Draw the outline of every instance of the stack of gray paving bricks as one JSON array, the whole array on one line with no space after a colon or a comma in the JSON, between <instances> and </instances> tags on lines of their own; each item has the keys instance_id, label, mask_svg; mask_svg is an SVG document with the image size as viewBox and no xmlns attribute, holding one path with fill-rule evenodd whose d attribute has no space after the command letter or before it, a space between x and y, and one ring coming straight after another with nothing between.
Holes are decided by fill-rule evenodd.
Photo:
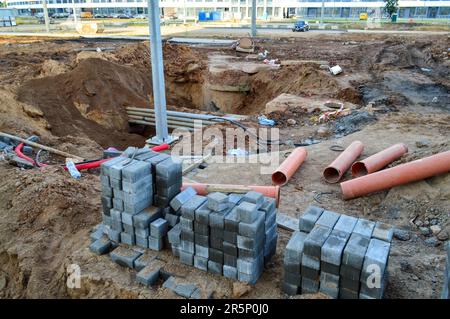
<instances>
[{"instance_id":1,"label":"stack of gray paving bricks","mask_svg":"<svg viewBox=\"0 0 450 319\"><path fill-rule=\"evenodd\" d=\"M180 192L182 181L182 170L181 163L172 159L169 155L155 152L149 149L142 149L129 147L122 154L102 164L100 177L102 189L102 195L101 199L103 211L103 233L107 235L111 243L120 243L158 250L163 249L169 223L163 218L167 209L169 201ZM98 242L92 250L98 252L106 250L101 248L103 244Z\"/></svg>"},{"instance_id":2,"label":"stack of gray paving bricks","mask_svg":"<svg viewBox=\"0 0 450 319\"><path fill-rule=\"evenodd\" d=\"M444 278L444 284L442 293L441 298L444 299L450 299L450 252L450 241L446 243L446 254L447 252L446 258L446 262Z\"/></svg>"},{"instance_id":3,"label":"stack of gray paving bricks","mask_svg":"<svg viewBox=\"0 0 450 319\"><path fill-rule=\"evenodd\" d=\"M254 284L262 273L265 261L269 261L276 251L277 236L276 221L276 201L256 192L250 192L244 195L234 194L227 194L216 192L208 194L206 197L197 195L194 190L188 188L176 196L170 203L172 210L181 213L179 224L170 230L168 236L174 255L179 255L181 262L199 269L224 276L228 278L247 282Z\"/></svg>"},{"instance_id":4,"label":"stack of gray paving bricks","mask_svg":"<svg viewBox=\"0 0 450 319\"><path fill-rule=\"evenodd\" d=\"M284 275L283 290L290 295L301 293L314 293L321 292L333 298L352 299L382 299L387 279L387 267L390 249L390 244L393 234L393 228L387 225L332 212L311 205L299 219L299 231L294 232L286 248L284 258Z\"/></svg>"}]
</instances>

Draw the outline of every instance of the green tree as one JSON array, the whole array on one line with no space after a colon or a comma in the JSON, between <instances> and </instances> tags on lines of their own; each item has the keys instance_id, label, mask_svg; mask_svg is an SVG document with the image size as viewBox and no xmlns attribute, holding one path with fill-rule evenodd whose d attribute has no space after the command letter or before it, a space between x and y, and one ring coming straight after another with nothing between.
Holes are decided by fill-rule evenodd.
<instances>
[{"instance_id":1,"label":"green tree","mask_svg":"<svg viewBox=\"0 0 450 319\"><path fill-rule=\"evenodd\" d=\"M393 14L397 13L398 9L398 0L384 0L385 4L385 6L384 10L388 15L391 18Z\"/></svg>"}]
</instances>

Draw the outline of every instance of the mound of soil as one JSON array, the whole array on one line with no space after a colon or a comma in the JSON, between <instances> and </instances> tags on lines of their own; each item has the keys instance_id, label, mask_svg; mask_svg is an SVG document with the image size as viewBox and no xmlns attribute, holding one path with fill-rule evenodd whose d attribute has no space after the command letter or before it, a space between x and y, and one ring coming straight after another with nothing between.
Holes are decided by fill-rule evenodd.
<instances>
[{"instance_id":1,"label":"mound of soil","mask_svg":"<svg viewBox=\"0 0 450 319\"><path fill-rule=\"evenodd\" d=\"M17 100L33 105L43 111L45 119L51 124L51 131L54 135L61 136L71 135L78 136L85 136L95 141L104 147L111 146L125 147L131 143L142 146L144 138L140 136L127 134L128 128L128 121L125 106L148 107L148 92L151 92L150 81L146 74L129 67L121 65L101 59L87 59L81 61L72 71L54 76L30 80L20 87L17 94Z\"/></svg>"}]
</instances>

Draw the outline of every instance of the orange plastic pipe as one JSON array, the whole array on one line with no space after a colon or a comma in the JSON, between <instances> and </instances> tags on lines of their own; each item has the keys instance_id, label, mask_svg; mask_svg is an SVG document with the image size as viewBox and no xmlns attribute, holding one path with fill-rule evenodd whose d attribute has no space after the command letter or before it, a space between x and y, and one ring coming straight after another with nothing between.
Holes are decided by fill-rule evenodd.
<instances>
[{"instance_id":1,"label":"orange plastic pipe","mask_svg":"<svg viewBox=\"0 0 450 319\"><path fill-rule=\"evenodd\" d=\"M307 154L306 148L298 147L289 155L272 175L272 184L281 186L285 185L292 176L302 164L306 158Z\"/></svg>"},{"instance_id":2,"label":"orange plastic pipe","mask_svg":"<svg viewBox=\"0 0 450 319\"><path fill-rule=\"evenodd\" d=\"M328 183L337 183L341 179L345 172L349 169L352 164L360 155L364 149L364 145L359 141L354 141L328 166L324 169L323 175L325 179Z\"/></svg>"},{"instance_id":3,"label":"orange plastic pipe","mask_svg":"<svg viewBox=\"0 0 450 319\"><path fill-rule=\"evenodd\" d=\"M194 188L199 195L206 195L211 192L226 192L245 193L252 190L260 193L265 196L270 197L275 199L278 207L280 198L280 186L265 186L243 185L221 184L188 183L183 182L181 190L183 190L188 187Z\"/></svg>"},{"instance_id":4,"label":"orange plastic pipe","mask_svg":"<svg viewBox=\"0 0 450 319\"><path fill-rule=\"evenodd\" d=\"M373 173L383 168L390 163L399 158L403 155L409 151L406 145L402 143L398 143L363 160L355 162L352 166L351 172L354 177L358 177Z\"/></svg>"},{"instance_id":5,"label":"orange plastic pipe","mask_svg":"<svg viewBox=\"0 0 450 319\"><path fill-rule=\"evenodd\" d=\"M446 151L435 155L403 164L351 180L344 182L340 184L344 199L350 199L362 196L370 193L388 189L393 187L420 180L437 175L445 173L450 171L450 151Z\"/></svg>"}]
</instances>

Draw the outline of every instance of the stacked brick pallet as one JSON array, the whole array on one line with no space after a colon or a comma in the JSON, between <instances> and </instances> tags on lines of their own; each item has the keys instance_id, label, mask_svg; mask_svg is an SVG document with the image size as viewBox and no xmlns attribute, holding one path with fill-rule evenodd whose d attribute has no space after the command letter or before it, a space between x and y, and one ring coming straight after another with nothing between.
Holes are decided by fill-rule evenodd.
<instances>
[{"instance_id":1,"label":"stacked brick pallet","mask_svg":"<svg viewBox=\"0 0 450 319\"><path fill-rule=\"evenodd\" d=\"M254 284L262 273L265 261L269 260L274 255L278 236L276 230L276 208L275 201L256 192L249 192L243 196L235 194L212 193L205 197L197 195L193 189L188 188L176 196L170 203L171 208L180 215L180 223L170 230L168 236L174 255L179 256L182 263L193 266L199 269L224 276L232 279L236 279Z\"/></svg>"},{"instance_id":2,"label":"stacked brick pallet","mask_svg":"<svg viewBox=\"0 0 450 319\"><path fill-rule=\"evenodd\" d=\"M446 247L446 251L447 255L446 258L446 262L444 278L444 285L442 293L442 299L450 299L450 242L447 242Z\"/></svg>"},{"instance_id":3,"label":"stacked brick pallet","mask_svg":"<svg viewBox=\"0 0 450 319\"><path fill-rule=\"evenodd\" d=\"M102 164L100 177L102 189L103 225L102 229L112 243L120 243L158 250L163 249L165 237L167 233L169 224L163 217L170 201L174 197L180 192L182 180L181 163L175 162L169 155L155 152L149 149L139 149L130 147L120 156L114 158ZM98 238L103 240L95 244L94 251L99 251L99 248L106 246L106 238Z\"/></svg>"},{"instance_id":4,"label":"stacked brick pallet","mask_svg":"<svg viewBox=\"0 0 450 319\"><path fill-rule=\"evenodd\" d=\"M333 298L354 299L379 299L383 296L387 275L387 266L393 233L393 229L387 225L340 214L322 209L311 205L299 219L299 230L294 233L287 245L284 257L284 278L283 289L287 294L292 295L299 293L314 293L321 292Z\"/></svg>"}]
</instances>

